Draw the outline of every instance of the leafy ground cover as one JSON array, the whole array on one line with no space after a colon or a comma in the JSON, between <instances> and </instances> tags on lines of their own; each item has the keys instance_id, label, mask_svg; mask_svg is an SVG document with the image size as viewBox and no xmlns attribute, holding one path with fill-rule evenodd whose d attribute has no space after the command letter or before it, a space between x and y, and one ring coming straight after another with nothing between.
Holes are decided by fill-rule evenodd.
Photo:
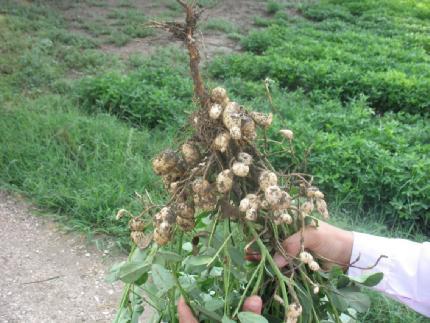
<instances>
[{"instance_id":1,"label":"leafy ground cover","mask_svg":"<svg viewBox=\"0 0 430 323\"><path fill-rule=\"evenodd\" d=\"M245 52L217 58L209 68L211 75L226 82L241 97L246 96L250 98L250 103L269 111L267 100L255 97L254 93L262 90L261 81L268 77L275 81L274 98L277 107L286 123L297 132L296 150L302 154L307 147L312 147L306 163L318 182L328 190L334 189L333 196L338 202L352 203L385 216L390 224L406 219L409 227L428 228L429 210L427 169L429 165L429 104L430 76L428 42L429 21L426 17L426 5L418 1L402 6L401 2L391 2L385 6L376 5L372 2L346 3L323 1L316 4L303 5L296 9L304 16L292 16L278 10L273 19L263 20L267 28L252 32L242 40ZM298 161L283 161L277 154L278 161L296 167Z\"/></svg>"},{"instance_id":2,"label":"leafy ground cover","mask_svg":"<svg viewBox=\"0 0 430 323\"><path fill-rule=\"evenodd\" d=\"M334 221L345 227L385 235L399 236L421 240L426 238L415 232L429 232L429 172L430 130L428 117L430 72L429 67L429 9L425 1L363 1L324 1L302 5L269 1L264 17L254 18L260 29L241 36L234 24L224 24L220 19L209 20L203 28L234 34L242 41L244 52L215 59L208 67L207 74L215 85L223 82L234 98L262 111L276 110L279 114L269 138L279 140L276 129L288 127L294 130L296 158L286 159L279 150L270 151L272 161L279 167L307 170L316 175L315 181L329 193ZM114 221L114 214L120 208L139 209L135 193L144 194L147 189L157 200L161 185L152 173L148 161L158 150L171 144L170 138L186 135L184 131L177 132L193 107L190 103L191 87L182 50L164 50L150 59L134 54L127 61L100 49L112 33L122 33L127 41L147 35L126 31L126 23L136 5L131 1L122 1L90 31L82 22L82 30L70 32L68 20L62 16L60 9L48 1L21 4L7 0L0 5L0 187L21 192L42 207L58 213L69 225L81 230L113 234L126 240L125 224ZM375 306L362 320L376 322L425 322L424 318L382 297L374 295ZM178 10L173 1L165 1L161 16L170 17L177 15ZM121 21L105 35L99 33L106 19ZM266 77L271 77L270 87L273 98L273 107L269 104L263 82ZM84 1L75 5L89 4L94 8L106 9L103 1ZM135 17L132 25L138 28L147 17ZM217 1L206 1L205 5L214 6Z\"/></svg>"},{"instance_id":3,"label":"leafy ground cover","mask_svg":"<svg viewBox=\"0 0 430 323\"><path fill-rule=\"evenodd\" d=\"M382 7L378 5L353 5L333 4L327 1L323 1L317 4L304 5L298 9L304 16L292 16L279 11L274 20L266 21L268 28L250 33L243 41L243 46L248 53L219 58L211 68L213 76L223 78L240 76L244 79L257 81L269 77L278 81L282 87L292 90L300 88L307 92L318 90L339 98L344 102L365 93L370 106L378 112L395 111L423 114L429 113L430 103L427 94L430 90L429 75L428 35L430 24L425 15L427 7L411 16L405 16L401 10L393 11L390 6ZM418 1L412 2L411 6L426 5Z\"/></svg>"}]
</instances>

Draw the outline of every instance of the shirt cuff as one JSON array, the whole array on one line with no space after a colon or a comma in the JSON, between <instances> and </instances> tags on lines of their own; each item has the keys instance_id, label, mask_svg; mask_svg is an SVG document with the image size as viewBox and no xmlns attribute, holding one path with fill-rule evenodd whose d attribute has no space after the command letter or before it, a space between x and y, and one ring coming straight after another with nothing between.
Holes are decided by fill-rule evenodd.
<instances>
[{"instance_id":1,"label":"shirt cuff","mask_svg":"<svg viewBox=\"0 0 430 323\"><path fill-rule=\"evenodd\" d=\"M362 233L353 232L353 236L354 236L352 252L350 262L351 265L348 271L348 275L352 277L358 277L366 274L370 274L380 272L384 272L384 278L379 284L374 287L376 290L383 291L386 289L386 279L390 274L391 270L389 254L390 242L391 239L380 237Z\"/></svg>"},{"instance_id":2,"label":"shirt cuff","mask_svg":"<svg viewBox=\"0 0 430 323\"><path fill-rule=\"evenodd\" d=\"M354 239L348 275L352 277L357 277L366 274L370 274L378 272L382 272L384 276L380 283L372 288L409 306L424 315L430 316L430 243L424 243L422 244L402 239L393 239L375 236L361 233L353 232Z\"/></svg>"}]
</instances>

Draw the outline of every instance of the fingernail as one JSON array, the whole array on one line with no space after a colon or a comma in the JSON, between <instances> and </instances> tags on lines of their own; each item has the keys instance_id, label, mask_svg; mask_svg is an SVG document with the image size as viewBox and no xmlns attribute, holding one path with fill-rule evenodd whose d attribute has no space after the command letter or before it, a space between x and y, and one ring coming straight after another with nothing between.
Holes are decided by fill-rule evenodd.
<instances>
[{"instance_id":1,"label":"fingernail","mask_svg":"<svg viewBox=\"0 0 430 323\"><path fill-rule=\"evenodd\" d=\"M288 263L284 256L276 252L273 258L276 264L279 268L285 267Z\"/></svg>"}]
</instances>

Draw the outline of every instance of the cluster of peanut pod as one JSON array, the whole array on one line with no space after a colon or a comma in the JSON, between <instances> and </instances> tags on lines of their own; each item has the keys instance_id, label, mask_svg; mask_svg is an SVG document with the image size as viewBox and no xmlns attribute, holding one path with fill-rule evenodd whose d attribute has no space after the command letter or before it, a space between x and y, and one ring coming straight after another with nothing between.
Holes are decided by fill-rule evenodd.
<instances>
[{"instance_id":1,"label":"cluster of peanut pod","mask_svg":"<svg viewBox=\"0 0 430 323\"><path fill-rule=\"evenodd\" d=\"M196 215L203 211L219 213L225 218L229 218L235 221L264 222L270 221L276 226L304 223L303 219L316 211L326 220L329 215L323 193L303 178L286 184L288 175L276 172L267 160L259 151L257 142L259 135L258 128L262 129L264 134L273 121L273 115L248 110L239 104L229 100L225 89L218 87L211 91L208 105L193 115L191 123L196 134L176 150L170 149L164 150L152 160L152 166L155 173L162 177L163 184L170 197L168 202L153 215L154 231L150 238L143 233L144 229L143 221L138 217L130 219L131 239L142 249L146 248L152 240L161 246L171 242L176 227L187 232L194 229ZM296 259L313 271L319 271L320 267L311 254L303 250ZM296 301L288 306L287 322L296 322L302 313L301 305ZM291 143L293 139L293 132L287 128L279 131L283 139ZM297 188L294 194L288 191L293 185ZM318 293L318 285L314 284L314 293Z\"/></svg>"},{"instance_id":2,"label":"cluster of peanut pod","mask_svg":"<svg viewBox=\"0 0 430 323\"><path fill-rule=\"evenodd\" d=\"M271 215L275 224L292 223L294 216L310 214L315 206L324 218L328 217L327 205L324 200L324 195L317 189L311 186L304 187L308 200L297 207L288 192L279 185L277 172L268 169L261 159L253 144L257 137L257 126L265 129L271 125L273 117L271 113L267 114L253 111L249 112L238 103L230 101L224 88L218 87L211 91L210 102L205 113L201 113L192 120L197 129L200 123L209 121L211 128L216 130L210 139L211 144L195 137L182 145L178 151L167 149L153 159L152 164L155 173L161 176L166 189L171 195L171 201L154 216L154 241L160 245L170 242L175 224L185 231L194 229L194 216L197 210L212 211L219 207L220 198L226 200L239 210L243 219L249 221L257 221L260 215ZM279 133L288 140L293 140L293 131L284 128ZM232 200L238 201L236 206Z\"/></svg>"}]
</instances>

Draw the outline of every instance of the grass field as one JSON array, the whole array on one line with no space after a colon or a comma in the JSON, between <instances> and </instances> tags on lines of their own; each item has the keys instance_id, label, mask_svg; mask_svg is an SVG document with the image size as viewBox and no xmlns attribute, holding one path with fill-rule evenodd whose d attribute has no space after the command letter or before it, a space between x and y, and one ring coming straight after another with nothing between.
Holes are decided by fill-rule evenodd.
<instances>
[{"instance_id":1,"label":"grass field","mask_svg":"<svg viewBox=\"0 0 430 323\"><path fill-rule=\"evenodd\" d=\"M330 198L333 222L350 229L388 236L399 236L420 241L427 239L430 231L430 100L430 5L425 1L333 1L314 2L263 1L265 10L240 18L255 22L249 33L224 17L211 17L202 24L202 32L223 34L242 45L242 52L217 57L206 65L204 73L211 84L223 83L234 98L262 111L274 109L279 113L270 136L277 139L277 130L286 126L294 130L296 159L287 159L276 151L271 151L273 163L278 167L309 171ZM23 194L42 209L58 214L58 218L73 229L116 236L122 245L127 245L127 229L124 222L115 221L114 214L122 207L138 212L140 207L137 196L149 192L154 200L163 200L161 184L152 172L149 161L156 152L188 135L182 128L193 108L191 101L192 87L184 51L166 43L152 58L138 51L124 57L121 50L138 38L153 37L158 32L145 27L144 23L155 17L169 19L182 14L174 1L162 1L156 9L138 7L135 1L108 2L95 0L84 0L71 4L65 1L6 1L0 3L0 188ZM371 293L375 306L360 320L368 322L429 322L425 318L381 296ZM268 104L263 79L270 77L274 108ZM223 1L202 1L203 5L213 9Z\"/></svg>"}]
</instances>

